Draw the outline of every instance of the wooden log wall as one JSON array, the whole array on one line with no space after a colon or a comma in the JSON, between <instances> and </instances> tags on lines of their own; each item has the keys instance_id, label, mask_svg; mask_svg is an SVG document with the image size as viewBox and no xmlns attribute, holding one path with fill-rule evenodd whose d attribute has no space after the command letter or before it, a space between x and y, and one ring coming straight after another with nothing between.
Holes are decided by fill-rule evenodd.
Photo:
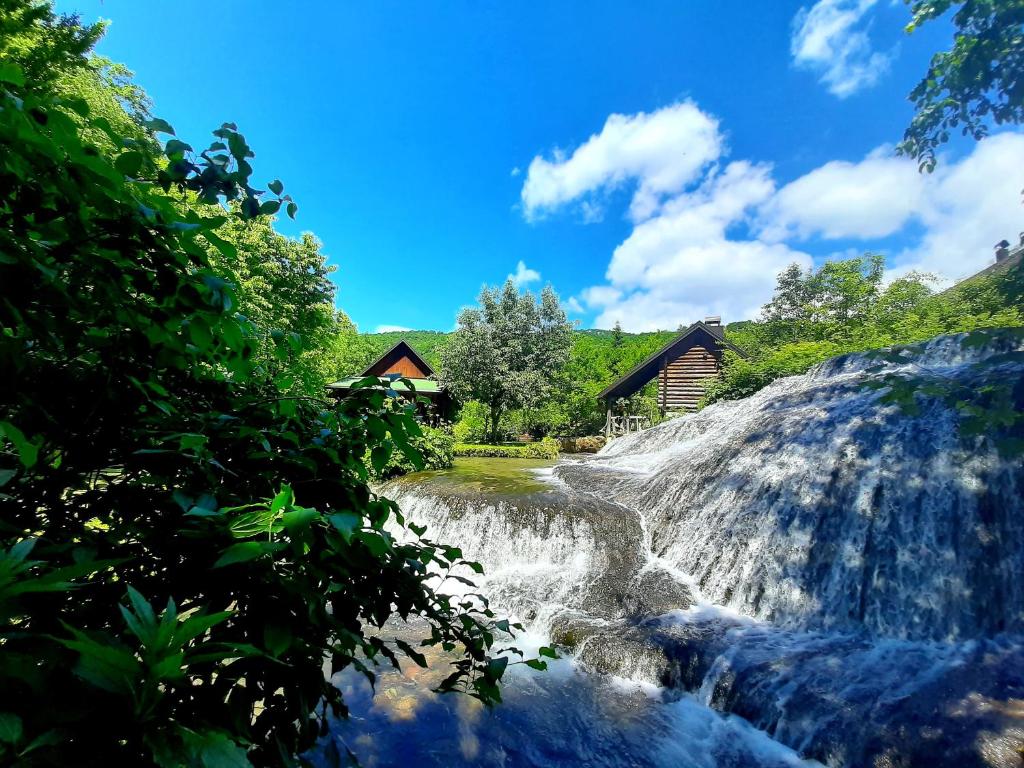
<instances>
[{"instance_id":1,"label":"wooden log wall","mask_svg":"<svg viewBox=\"0 0 1024 768\"><path fill-rule=\"evenodd\" d=\"M704 393L703 380L718 375L721 369L720 353L716 353L702 346L697 345L690 348L677 358L665 362L658 378L658 402L664 412L695 411L698 402Z\"/></svg>"},{"instance_id":2,"label":"wooden log wall","mask_svg":"<svg viewBox=\"0 0 1024 768\"><path fill-rule=\"evenodd\" d=\"M385 359L380 361L370 369L367 375L380 376L391 374L395 374L411 378L426 378L428 375L415 361L404 355L391 359Z\"/></svg>"}]
</instances>

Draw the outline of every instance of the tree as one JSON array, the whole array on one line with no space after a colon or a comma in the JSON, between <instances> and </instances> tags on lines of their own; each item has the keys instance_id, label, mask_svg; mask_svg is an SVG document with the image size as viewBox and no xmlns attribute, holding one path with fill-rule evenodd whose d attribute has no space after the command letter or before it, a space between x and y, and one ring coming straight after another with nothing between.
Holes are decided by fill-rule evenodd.
<instances>
[{"instance_id":1,"label":"tree","mask_svg":"<svg viewBox=\"0 0 1024 768\"><path fill-rule=\"evenodd\" d=\"M848 330L867 316L879 295L884 274L884 257L876 254L868 254L851 259L826 261L818 270L810 269L804 271L795 263L779 274L776 289L771 300L762 308L761 319L765 325L763 330L772 341L821 339L842 329Z\"/></svg>"},{"instance_id":2,"label":"tree","mask_svg":"<svg viewBox=\"0 0 1024 768\"><path fill-rule=\"evenodd\" d=\"M376 349L366 337L360 334L357 327L344 311L338 310L335 315L334 326L320 363L324 378L327 382L357 374L366 368L379 354Z\"/></svg>"},{"instance_id":3,"label":"tree","mask_svg":"<svg viewBox=\"0 0 1024 768\"><path fill-rule=\"evenodd\" d=\"M0 353L0 637L0 763L27 766L106 765L289 765L324 732L328 716L345 714L341 695L324 676L325 652L334 671L353 664L372 678L368 659L425 661L419 650L365 629L382 627L391 615L424 617L429 628L425 641L457 652L453 674L441 684L494 702L507 660L488 655L498 625L483 601L451 600L433 588L427 566L465 564L458 549L417 538L398 543L383 527L404 522L395 504L369 491L364 455L380 468L418 434L414 420L379 390L366 389L338 404L287 395L260 358L261 330L237 312L238 294L210 260L209 244L231 259L233 246L217 234L231 218L252 220L293 206L278 181L262 192L250 184L251 151L236 127L225 123L209 148L195 153L162 120L150 123L166 137L159 157L146 157L155 140L141 146L92 113L86 100L63 96L50 81L29 81L20 63L36 61L21 48L0 58ZM51 69L81 67L77 47L52 52ZM58 23L48 10L24 22L46 28ZM288 355L294 339L275 340Z\"/></svg>"},{"instance_id":4,"label":"tree","mask_svg":"<svg viewBox=\"0 0 1024 768\"><path fill-rule=\"evenodd\" d=\"M934 54L925 75L908 97L915 103L916 112L898 150L916 159L922 170L932 171L936 164L936 149L948 140L951 132L959 128L963 134L979 140L987 135L991 125L1020 124L1024 118L1024 0L906 0L911 5L912 19L906 30L910 32L956 8L952 19L955 30L951 49Z\"/></svg>"},{"instance_id":5,"label":"tree","mask_svg":"<svg viewBox=\"0 0 1024 768\"><path fill-rule=\"evenodd\" d=\"M812 302L812 275L809 269L806 274L799 264L793 262L777 276L777 284L772 298L762 309L762 320L766 322L790 322L805 318L808 308Z\"/></svg>"},{"instance_id":6,"label":"tree","mask_svg":"<svg viewBox=\"0 0 1024 768\"><path fill-rule=\"evenodd\" d=\"M44 90L53 87L55 80L89 68L89 62L86 55L104 33L104 23L82 26L78 16L66 14L55 16L48 2L25 2L21 0L0 0L0 62L16 64L25 81L24 87L34 90Z\"/></svg>"},{"instance_id":7,"label":"tree","mask_svg":"<svg viewBox=\"0 0 1024 768\"><path fill-rule=\"evenodd\" d=\"M285 237L274 231L274 216L262 215L252 219L235 216L228 219L218 230L217 236L221 242L209 247L212 267L234 285L239 304L238 310L260 330L257 358L271 375L279 376L286 391L314 395L320 393L329 375L324 369L323 357L339 330L334 304L335 288L328 276L336 269L327 265L320 241L311 233L305 233L297 240ZM303 349L289 349L283 358L277 339L282 337L302 338Z\"/></svg>"},{"instance_id":8,"label":"tree","mask_svg":"<svg viewBox=\"0 0 1024 768\"><path fill-rule=\"evenodd\" d=\"M537 406L549 395L556 376L568 358L572 329L551 286L543 288L538 301L530 292L520 293L512 281L508 279L502 289L484 287L478 298L479 307L462 310L458 318L458 327L442 351L442 381L458 399L480 401L488 408L487 431L490 440L497 442L500 438L500 425L502 414L512 409Z\"/></svg>"},{"instance_id":9,"label":"tree","mask_svg":"<svg viewBox=\"0 0 1024 768\"><path fill-rule=\"evenodd\" d=\"M747 359L726 352L723 376L709 383L703 404L748 396L778 378L803 373L813 365L840 354L878 349L926 340L939 334L1024 325L1024 314L1021 310L1024 287L1020 268L972 278L942 293L934 293L935 276L912 271L883 286L884 259L870 254L863 257L827 262L818 270L803 271L795 264L780 274L774 297L763 309L761 321L730 328L730 333L750 355Z\"/></svg>"}]
</instances>

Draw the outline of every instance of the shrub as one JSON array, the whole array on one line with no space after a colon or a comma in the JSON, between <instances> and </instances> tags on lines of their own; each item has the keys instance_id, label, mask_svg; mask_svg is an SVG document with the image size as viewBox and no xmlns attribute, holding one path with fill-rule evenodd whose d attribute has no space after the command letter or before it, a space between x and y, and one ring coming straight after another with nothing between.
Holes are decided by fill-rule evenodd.
<instances>
[{"instance_id":1,"label":"shrub","mask_svg":"<svg viewBox=\"0 0 1024 768\"><path fill-rule=\"evenodd\" d=\"M366 626L382 627L392 614L423 616L430 628L427 642L464 651L452 676L442 684L494 702L506 661L488 656L495 626L485 604L451 601L428 586L427 564L461 561L459 550L421 540L399 545L383 528L389 518L403 522L396 504L369 491L364 454L378 470L418 434L409 412L385 408L385 393L367 390L336 404L286 395L254 360L256 329L236 312L234 288L210 268L209 246L230 258L234 248L217 235L228 200L237 202L233 215L251 218L295 205L271 182L272 198L249 186L251 150L229 123L216 132L218 141L201 154L172 137L150 178L138 144L128 144L79 100L63 100L27 81L17 64L3 59L0 69L0 287L0 561L0 763L28 766L89 765L289 765L325 731L328 716L346 713L340 692L329 683L329 674L368 657L398 660L384 638L363 633ZM284 360L302 343L295 336L277 336ZM87 137L104 134L120 150L115 157ZM399 652L422 664L422 653L398 642ZM170 126L157 120L151 127L171 136Z\"/></svg>"},{"instance_id":2,"label":"shrub","mask_svg":"<svg viewBox=\"0 0 1024 768\"><path fill-rule=\"evenodd\" d=\"M459 457L527 458L536 459L556 459L559 454L558 442L552 438L545 438L536 442L517 445L483 445L459 443L455 445L454 454Z\"/></svg>"},{"instance_id":3,"label":"shrub","mask_svg":"<svg viewBox=\"0 0 1024 768\"><path fill-rule=\"evenodd\" d=\"M458 419L454 425L453 432L455 440L460 443L470 443L481 442L486 439L487 427L487 408L481 403L472 400L465 403L460 411Z\"/></svg>"},{"instance_id":4,"label":"shrub","mask_svg":"<svg viewBox=\"0 0 1024 768\"><path fill-rule=\"evenodd\" d=\"M725 365L721 375L708 381L705 385L705 394L700 403L701 408L714 402L748 397L778 378L802 374L814 365L844 352L840 346L831 342L816 342L800 342L784 345L758 359L745 359L730 351L725 352Z\"/></svg>"},{"instance_id":5,"label":"shrub","mask_svg":"<svg viewBox=\"0 0 1024 768\"><path fill-rule=\"evenodd\" d=\"M426 426L420 426L421 435L410 438L408 445L420 455L417 463L404 451L392 452L391 456L380 472L373 472L378 479L387 479L421 470L435 470L451 468L454 461L455 438L450 427L433 428Z\"/></svg>"}]
</instances>

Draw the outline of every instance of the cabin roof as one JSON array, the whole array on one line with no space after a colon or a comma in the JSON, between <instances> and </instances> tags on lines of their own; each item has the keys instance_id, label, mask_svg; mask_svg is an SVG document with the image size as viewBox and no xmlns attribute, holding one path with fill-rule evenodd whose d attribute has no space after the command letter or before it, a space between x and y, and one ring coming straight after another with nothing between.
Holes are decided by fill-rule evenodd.
<instances>
[{"instance_id":1,"label":"cabin roof","mask_svg":"<svg viewBox=\"0 0 1024 768\"><path fill-rule=\"evenodd\" d=\"M371 370L394 353L399 352L405 356L413 360L419 368L429 376L434 376L435 373L433 369L417 351L404 339L400 339L399 341L379 357L361 373L363 377L370 375Z\"/></svg>"},{"instance_id":2,"label":"cabin roof","mask_svg":"<svg viewBox=\"0 0 1024 768\"><path fill-rule=\"evenodd\" d=\"M747 357L743 351L725 339L723 325L709 325L702 321L697 321L599 393L597 399L628 397L638 391L659 373L661 358L688 343L691 347L696 338L706 334L716 344L732 351L743 357Z\"/></svg>"}]
</instances>

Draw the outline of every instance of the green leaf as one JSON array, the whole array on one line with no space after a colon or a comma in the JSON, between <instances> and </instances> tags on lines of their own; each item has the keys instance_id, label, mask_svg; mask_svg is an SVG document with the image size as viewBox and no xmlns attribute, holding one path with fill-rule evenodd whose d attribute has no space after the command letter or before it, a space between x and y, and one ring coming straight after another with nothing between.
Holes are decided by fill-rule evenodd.
<instances>
[{"instance_id":1,"label":"green leaf","mask_svg":"<svg viewBox=\"0 0 1024 768\"><path fill-rule=\"evenodd\" d=\"M30 741L26 746L19 750L19 757L23 757L32 752L45 746L52 746L58 744L63 740L60 733L55 730L50 730L44 732Z\"/></svg>"},{"instance_id":2,"label":"green leaf","mask_svg":"<svg viewBox=\"0 0 1024 768\"><path fill-rule=\"evenodd\" d=\"M0 63L0 82L5 82L17 86L25 86L25 79L23 71L17 64L11 63Z\"/></svg>"},{"instance_id":3,"label":"green leaf","mask_svg":"<svg viewBox=\"0 0 1024 768\"><path fill-rule=\"evenodd\" d=\"M210 349L213 345L213 337L209 326L203 321L197 318L193 318L189 323L188 328L191 341L200 351L205 351Z\"/></svg>"},{"instance_id":4,"label":"green leaf","mask_svg":"<svg viewBox=\"0 0 1024 768\"><path fill-rule=\"evenodd\" d=\"M274 657L278 657L288 650L292 643L293 639L293 635L290 629L284 626L273 624L267 624L264 628L264 646Z\"/></svg>"},{"instance_id":5,"label":"green leaf","mask_svg":"<svg viewBox=\"0 0 1024 768\"><path fill-rule=\"evenodd\" d=\"M21 540L12 546L9 551L9 557L18 562L22 562L31 552L39 540L34 537L29 537Z\"/></svg>"},{"instance_id":6,"label":"green leaf","mask_svg":"<svg viewBox=\"0 0 1024 768\"><path fill-rule=\"evenodd\" d=\"M559 657L556 651L551 647L547 647L541 646L538 652L539 656L543 657L547 657L553 659L558 659Z\"/></svg>"},{"instance_id":7,"label":"green leaf","mask_svg":"<svg viewBox=\"0 0 1024 768\"><path fill-rule=\"evenodd\" d=\"M281 195L283 188L283 183L279 180L274 180L268 183L268 187L271 192L276 195Z\"/></svg>"},{"instance_id":8,"label":"green leaf","mask_svg":"<svg viewBox=\"0 0 1024 768\"><path fill-rule=\"evenodd\" d=\"M128 151L119 155L115 160L114 164L119 173L125 176L132 177L137 177L143 163L144 159L143 155L137 151Z\"/></svg>"},{"instance_id":9,"label":"green leaf","mask_svg":"<svg viewBox=\"0 0 1024 768\"><path fill-rule=\"evenodd\" d=\"M285 528L289 530L300 527L306 527L321 517L320 511L312 508L297 508L292 511L286 513L282 515L281 521Z\"/></svg>"},{"instance_id":10,"label":"green leaf","mask_svg":"<svg viewBox=\"0 0 1024 768\"><path fill-rule=\"evenodd\" d=\"M500 680L504 672L508 665L509 661L507 657L502 656L488 659L487 666L485 672L486 676L491 680Z\"/></svg>"},{"instance_id":11,"label":"green leaf","mask_svg":"<svg viewBox=\"0 0 1024 768\"><path fill-rule=\"evenodd\" d=\"M127 585L127 592L133 608L138 615L148 624L155 624L156 620L155 614L149 602L134 588L130 585Z\"/></svg>"},{"instance_id":12,"label":"green leaf","mask_svg":"<svg viewBox=\"0 0 1024 768\"><path fill-rule=\"evenodd\" d=\"M183 648L194 639L204 634L207 630L233 616L233 611L224 611L207 615L195 615L189 617L180 623L173 636L172 643L173 647Z\"/></svg>"},{"instance_id":13,"label":"green leaf","mask_svg":"<svg viewBox=\"0 0 1024 768\"><path fill-rule=\"evenodd\" d=\"M236 543L228 547L216 562L213 567L218 568L253 560L259 557L268 551L266 546L267 542L248 541Z\"/></svg>"},{"instance_id":14,"label":"green leaf","mask_svg":"<svg viewBox=\"0 0 1024 768\"><path fill-rule=\"evenodd\" d=\"M13 745L21 740L23 733L23 726L21 718L15 714L7 712L0 712L0 742Z\"/></svg>"},{"instance_id":15,"label":"green leaf","mask_svg":"<svg viewBox=\"0 0 1024 768\"><path fill-rule=\"evenodd\" d=\"M0 433L3 433L14 445L19 454L20 461L26 469L31 468L38 462L39 446L34 442L29 440L22 431L9 422L0 422Z\"/></svg>"},{"instance_id":16,"label":"green leaf","mask_svg":"<svg viewBox=\"0 0 1024 768\"><path fill-rule=\"evenodd\" d=\"M232 259L237 258L238 254L238 250L236 246L228 241L222 238L210 231L204 231L202 234L213 246L225 256Z\"/></svg>"},{"instance_id":17,"label":"green leaf","mask_svg":"<svg viewBox=\"0 0 1024 768\"><path fill-rule=\"evenodd\" d=\"M539 659L528 659L523 662L528 666L536 670L543 671L547 670L547 662Z\"/></svg>"},{"instance_id":18,"label":"green leaf","mask_svg":"<svg viewBox=\"0 0 1024 768\"><path fill-rule=\"evenodd\" d=\"M371 452L371 463L376 473L381 474L386 466L391 456L391 450L389 445L381 445L373 448Z\"/></svg>"},{"instance_id":19,"label":"green leaf","mask_svg":"<svg viewBox=\"0 0 1024 768\"><path fill-rule=\"evenodd\" d=\"M140 674L139 662L131 652L114 645L114 639L104 635L105 642L99 642L82 632L66 624L65 628L74 636L72 640L58 638L58 642L70 649L79 653L79 659L74 672L83 679L104 690L120 694L130 693L134 681Z\"/></svg>"},{"instance_id":20,"label":"green leaf","mask_svg":"<svg viewBox=\"0 0 1024 768\"><path fill-rule=\"evenodd\" d=\"M354 532L362 523L362 517L354 512L341 512L330 515L328 519L333 527L340 532L345 542L349 542Z\"/></svg>"},{"instance_id":21,"label":"green leaf","mask_svg":"<svg viewBox=\"0 0 1024 768\"><path fill-rule=\"evenodd\" d=\"M152 132L157 133L164 133L174 135L175 132L171 125L162 119L158 118L153 118L143 122L143 125Z\"/></svg>"},{"instance_id":22,"label":"green leaf","mask_svg":"<svg viewBox=\"0 0 1024 768\"><path fill-rule=\"evenodd\" d=\"M294 495L290 485L283 485L280 490L271 503L270 510L271 514L276 516L286 508L292 506L294 499Z\"/></svg>"},{"instance_id":23,"label":"green leaf","mask_svg":"<svg viewBox=\"0 0 1024 768\"><path fill-rule=\"evenodd\" d=\"M165 155L169 157L176 155L183 155L187 152L193 151L193 148L188 144L177 139L171 139L166 144L164 148Z\"/></svg>"},{"instance_id":24,"label":"green leaf","mask_svg":"<svg viewBox=\"0 0 1024 768\"><path fill-rule=\"evenodd\" d=\"M190 762L205 768L253 768L245 750L223 733L207 731L201 732L186 732L186 744L197 758Z\"/></svg>"},{"instance_id":25,"label":"green leaf","mask_svg":"<svg viewBox=\"0 0 1024 768\"><path fill-rule=\"evenodd\" d=\"M290 218L294 219L298 208L297 204L293 202L289 202L286 208L287 214Z\"/></svg>"},{"instance_id":26,"label":"green leaf","mask_svg":"<svg viewBox=\"0 0 1024 768\"><path fill-rule=\"evenodd\" d=\"M381 558L387 551L389 547L389 540L385 538L386 534L374 531L359 531L356 536L370 551L376 558Z\"/></svg>"},{"instance_id":27,"label":"green leaf","mask_svg":"<svg viewBox=\"0 0 1024 768\"><path fill-rule=\"evenodd\" d=\"M397 638L395 642L398 647L421 668L425 668L428 666L426 658L423 654L417 651L410 645L406 642Z\"/></svg>"}]
</instances>

